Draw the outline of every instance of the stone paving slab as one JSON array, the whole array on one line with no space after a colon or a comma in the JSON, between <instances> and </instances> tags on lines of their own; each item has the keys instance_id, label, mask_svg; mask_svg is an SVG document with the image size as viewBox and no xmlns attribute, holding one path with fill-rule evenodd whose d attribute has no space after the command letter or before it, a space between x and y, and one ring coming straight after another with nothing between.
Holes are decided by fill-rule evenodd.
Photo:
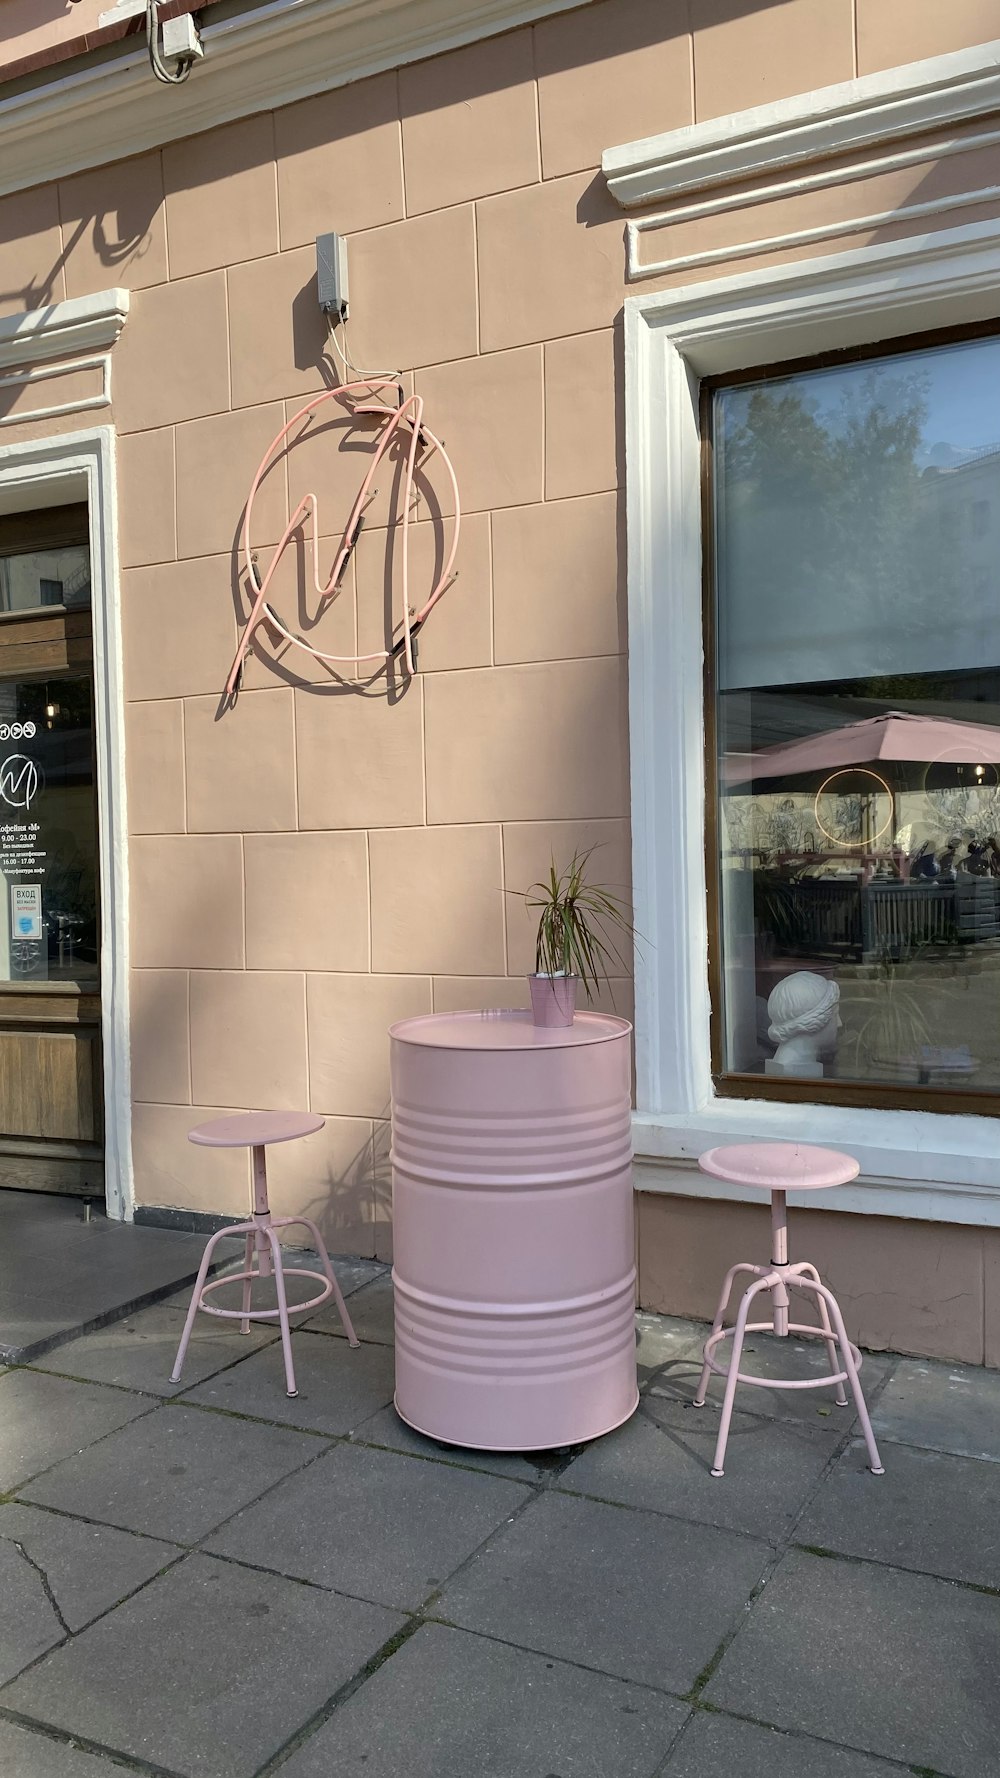
<instances>
[{"instance_id":1,"label":"stone paving slab","mask_svg":"<svg viewBox=\"0 0 1000 1778\"><path fill-rule=\"evenodd\" d=\"M123 1778L123 1767L38 1731L26 1729L16 1724L0 1719L0 1770L10 1778Z\"/></svg>"},{"instance_id":2,"label":"stone paving slab","mask_svg":"<svg viewBox=\"0 0 1000 1778\"><path fill-rule=\"evenodd\" d=\"M42 1572L66 1631L75 1632L149 1580L179 1554L173 1545L16 1502L0 1505L0 1538L20 1545L29 1560Z\"/></svg>"},{"instance_id":3,"label":"stone paving slab","mask_svg":"<svg viewBox=\"0 0 1000 1778\"><path fill-rule=\"evenodd\" d=\"M34 1368L168 1397L187 1389L277 1338L277 1331L266 1324L253 1324L245 1337L231 1324L200 1314L194 1325L180 1384L172 1384L169 1380L184 1325L184 1311L172 1306L157 1304L110 1326L69 1342L37 1362Z\"/></svg>"},{"instance_id":4,"label":"stone paving slab","mask_svg":"<svg viewBox=\"0 0 1000 1778\"><path fill-rule=\"evenodd\" d=\"M668 1318L639 1310L636 1314L636 1355L641 1389L665 1366L683 1365L686 1371L699 1362L704 1341L710 1329L707 1324L675 1318Z\"/></svg>"},{"instance_id":5,"label":"stone paving slab","mask_svg":"<svg viewBox=\"0 0 1000 1778\"><path fill-rule=\"evenodd\" d=\"M126 1755L195 1778L250 1778L403 1624L398 1614L276 1576L193 1554L0 1692L0 1704Z\"/></svg>"},{"instance_id":6,"label":"stone paving slab","mask_svg":"<svg viewBox=\"0 0 1000 1778\"><path fill-rule=\"evenodd\" d=\"M1000 1740L1000 1600L939 1580L868 1564L792 1552L782 1560L708 1684L704 1697L722 1708L957 1778L995 1778Z\"/></svg>"},{"instance_id":7,"label":"stone paving slab","mask_svg":"<svg viewBox=\"0 0 1000 1778\"><path fill-rule=\"evenodd\" d=\"M98 1386L86 1385L28 1370L13 1369L0 1377L0 1492L9 1492L34 1475L80 1451L150 1410L150 1401Z\"/></svg>"},{"instance_id":8,"label":"stone paving slab","mask_svg":"<svg viewBox=\"0 0 1000 1778\"><path fill-rule=\"evenodd\" d=\"M1000 1462L1000 1372L914 1359L901 1359L872 1416L877 1437L966 1456Z\"/></svg>"},{"instance_id":9,"label":"stone paving slab","mask_svg":"<svg viewBox=\"0 0 1000 1778\"><path fill-rule=\"evenodd\" d=\"M762 1544L724 1531L550 1492L534 1503L445 1587L434 1613L451 1623L605 1672L684 1694L710 1659L760 1577L771 1552Z\"/></svg>"},{"instance_id":10,"label":"stone paving slab","mask_svg":"<svg viewBox=\"0 0 1000 1778\"><path fill-rule=\"evenodd\" d=\"M733 1415L724 1478L712 1478L711 1470L718 1427L718 1416L649 1397L625 1426L588 1447L559 1478L558 1488L753 1534L773 1541L785 1538L810 1491L816 1486L839 1441L839 1434L790 1422L774 1422L743 1414Z\"/></svg>"},{"instance_id":11,"label":"stone paving slab","mask_svg":"<svg viewBox=\"0 0 1000 1778\"><path fill-rule=\"evenodd\" d=\"M40 1574L30 1559L12 1542L0 1542L0 1684L4 1684L65 1637L66 1631L47 1596Z\"/></svg>"},{"instance_id":12,"label":"stone paving slab","mask_svg":"<svg viewBox=\"0 0 1000 1778\"><path fill-rule=\"evenodd\" d=\"M200 1237L182 1232L109 1221L100 1211L85 1223L80 1200L51 1194L6 1190L0 1191L0 1357L26 1363L78 1333L127 1312L196 1276L204 1244ZM225 1242L217 1252L220 1262L228 1257L232 1248Z\"/></svg>"},{"instance_id":13,"label":"stone paving slab","mask_svg":"<svg viewBox=\"0 0 1000 1778\"><path fill-rule=\"evenodd\" d=\"M737 1388L736 1407L745 1412L772 1418L797 1419L809 1424L829 1423L844 1433L850 1429L856 1417L853 1401L846 1407L836 1406L834 1386L813 1389L783 1390L742 1384ZM829 1371L826 1349L822 1342L792 1337L782 1340L762 1332L747 1339L741 1359L740 1370L762 1378L784 1377L805 1379L820 1376ZM653 1381L650 1392L657 1397L692 1402L702 1369L697 1357L689 1361L681 1359L675 1373ZM864 1352L861 1380L866 1396L870 1397L887 1374L894 1360ZM713 1375L709 1383L706 1411L720 1413L726 1379ZM728 1362L729 1343L716 1350L722 1363Z\"/></svg>"},{"instance_id":14,"label":"stone paving slab","mask_svg":"<svg viewBox=\"0 0 1000 1778\"><path fill-rule=\"evenodd\" d=\"M372 1343L352 1350L345 1342L303 1330L293 1336L293 1356L298 1395L290 1399L286 1392L280 1343L265 1347L242 1362L191 1390L187 1400L283 1424L338 1436L355 1430L391 1401L394 1387L394 1357L392 1349Z\"/></svg>"},{"instance_id":15,"label":"stone paving slab","mask_svg":"<svg viewBox=\"0 0 1000 1778\"><path fill-rule=\"evenodd\" d=\"M903 1778L898 1765L888 1765L882 1760L807 1738L704 1712L695 1712L663 1769L662 1778Z\"/></svg>"},{"instance_id":16,"label":"stone paving slab","mask_svg":"<svg viewBox=\"0 0 1000 1778\"><path fill-rule=\"evenodd\" d=\"M26 1500L182 1544L195 1542L269 1487L319 1453L322 1442L289 1429L262 1426L173 1404L159 1408L133 1427L127 1427L95 1447L65 1461L23 1491Z\"/></svg>"},{"instance_id":17,"label":"stone paving slab","mask_svg":"<svg viewBox=\"0 0 1000 1778\"><path fill-rule=\"evenodd\" d=\"M549 1453L538 1453L533 1456L514 1453L496 1453L443 1444L423 1436L401 1420L394 1407L389 1405L363 1424L353 1436L353 1442L391 1449L460 1467L480 1470L531 1483L540 1481L560 1467L564 1460Z\"/></svg>"},{"instance_id":18,"label":"stone paving slab","mask_svg":"<svg viewBox=\"0 0 1000 1778\"><path fill-rule=\"evenodd\" d=\"M500 1525L531 1496L521 1484L442 1465L433 1471L415 1458L344 1444L272 1491L264 1500L242 1512L209 1541L211 1550L387 1605L414 1610Z\"/></svg>"},{"instance_id":19,"label":"stone paving slab","mask_svg":"<svg viewBox=\"0 0 1000 1778\"><path fill-rule=\"evenodd\" d=\"M686 1707L653 1691L437 1625L425 1625L280 1770L285 1778L518 1778L650 1778L685 1719Z\"/></svg>"},{"instance_id":20,"label":"stone paving slab","mask_svg":"<svg viewBox=\"0 0 1000 1778\"><path fill-rule=\"evenodd\" d=\"M386 1272L359 1287L352 1295L348 1303L348 1311L359 1339L363 1342L373 1342L391 1346L394 1342L393 1291L391 1274ZM305 1318L303 1325L313 1331L346 1337L338 1309L330 1298L319 1310Z\"/></svg>"},{"instance_id":21,"label":"stone paving slab","mask_svg":"<svg viewBox=\"0 0 1000 1778\"><path fill-rule=\"evenodd\" d=\"M886 1476L878 1479L869 1473L864 1443L857 1441L844 1453L796 1529L796 1541L972 1584L1000 1588L1000 1465L895 1445L885 1451Z\"/></svg>"}]
</instances>

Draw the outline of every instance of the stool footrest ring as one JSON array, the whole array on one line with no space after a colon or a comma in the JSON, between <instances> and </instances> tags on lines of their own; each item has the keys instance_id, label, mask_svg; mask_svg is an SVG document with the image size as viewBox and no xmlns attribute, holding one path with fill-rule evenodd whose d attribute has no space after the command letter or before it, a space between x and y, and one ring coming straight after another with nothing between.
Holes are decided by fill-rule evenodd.
<instances>
[{"instance_id":1,"label":"stool footrest ring","mask_svg":"<svg viewBox=\"0 0 1000 1778\"><path fill-rule=\"evenodd\" d=\"M241 1320L276 1320L280 1318L280 1310L276 1307L272 1309L226 1309L207 1303L205 1299L209 1292L225 1285L257 1280L262 1276L256 1269L227 1273L209 1280L203 1285L198 1305L200 1311L217 1317ZM319 1294L300 1303L288 1304L287 1313L291 1315L315 1308L328 1300L333 1293L333 1286L324 1274L312 1269L283 1266L284 1276L301 1276L319 1281L325 1286Z\"/></svg>"},{"instance_id":2,"label":"stool footrest ring","mask_svg":"<svg viewBox=\"0 0 1000 1778\"><path fill-rule=\"evenodd\" d=\"M752 1386L779 1389L817 1389L849 1381L849 1373L845 1370L810 1379L785 1379L757 1376L737 1371L737 1381ZM717 1363L713 1355L715 1347L721 1342L734 1336L735 1328L724 1328L709 1336L704 1345L704 1362L715 1375L727 1378L729 1369ZM789 1323L787 1332L825 1341L831 1338L822 1329L809 1325ZM774 1332L773 1321L746 1323L745 1333ZM849 1343L856 1370L860 1372L863 1360L860 1351L853 1343Z\"/></svg>"}]
</instances>

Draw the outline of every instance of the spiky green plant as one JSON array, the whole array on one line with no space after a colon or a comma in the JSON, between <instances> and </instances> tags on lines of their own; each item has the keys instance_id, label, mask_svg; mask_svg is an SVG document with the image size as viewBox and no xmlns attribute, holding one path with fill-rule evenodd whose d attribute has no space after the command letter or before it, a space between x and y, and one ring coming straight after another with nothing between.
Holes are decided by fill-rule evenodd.
<instances>
[{"instance_id":1,"label":"spiky green plant","mask_svg":"<svg viewBox=\"0 0 1000 1778\"><path fill-rule=\"evenodd\" d=\"M575 852L568 866L560 873L552 859L548 877L519 893L529 911L539 915L535 953L535 973L552 976L577 975L590 1000L601 982L610 983L610 966L618 966L621 973L629 973L629 959L621 944L628 940L626 952L635 936L627 902L607 888L588 883L585 873L593 848L581 853Z\"/></svg>"}]
</instances>

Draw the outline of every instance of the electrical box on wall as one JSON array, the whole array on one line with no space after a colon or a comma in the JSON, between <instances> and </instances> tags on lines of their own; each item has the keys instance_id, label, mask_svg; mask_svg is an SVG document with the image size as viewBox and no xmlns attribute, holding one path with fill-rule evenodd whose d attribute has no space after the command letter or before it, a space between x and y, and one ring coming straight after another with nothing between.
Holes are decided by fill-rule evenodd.
<instances>
[{"instance_id":1,"label":"electrical box on wall","mask_svg":"<svg viewBox=\"0 0 1000 1778\"><path fill-rule=\"evenodd\" d=\"M336 233L328 233L316 237L318 296L321 309L338 320L346 320L348 315L348 271L346 238Z\"/></svg>"},{"instance_id":2,"label":"electrical box on wall","mask_svg":"<svg viewBox=\"0 0 1000 1778\"><path fill-rule=\"evenodd\" d=\"M163 22L162 29L162 53L165 61L188 61L203 57L204 51L194 19L189 12Z\"/></svg>"}]
</instances>

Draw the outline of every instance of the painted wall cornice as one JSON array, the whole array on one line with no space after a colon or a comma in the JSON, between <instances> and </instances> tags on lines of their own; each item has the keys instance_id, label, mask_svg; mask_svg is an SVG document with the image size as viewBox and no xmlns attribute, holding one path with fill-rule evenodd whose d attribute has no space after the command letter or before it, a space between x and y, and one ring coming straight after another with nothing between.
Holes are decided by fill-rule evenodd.
<instances>
[{"instance_id":1,"label":"painted wall cornice","mask_svg":"<svg viewBox=\"0 0 1000 1778\"><path fill-rule=\"evenodd\" d=\"M90 353L109 349L119 337L129 311L129 291L115 288L103 292L48 305L44 308L0 319L0 367L8 367L65 357L73 353Z\"/></svg>"},{"instance_id":2,"label":"painted wall cornice","mask_svg":"<svg viewBox=\"0 0 1000 1778\"><path fill-rule=\"evenodd\" d=\"M86 68L66 68L40 86L0 98L0 194L136 154L165 143L504 31L580 4L580 0L318 0L271 0L266 4L217 22L206 12L201 33L206 56L183 85L167 88L156 83L149 68L144 41L132 48L133 39L112 57Z\"/></svg>"},{"instance_id":3,"label":"painted wall cornice","mask_svg":"<svg viewBox=\"0 0 1000 1778\"><path fill-rule=\"evenodd\" d=\"M910 64L605 150L601 166L612 194L626 210L668 197L699 192L731 181L764 178L816 161L859 151L886 141L953 127L1000 110L1000 40L973 48Z\"/></svg>"}]
</instances>

